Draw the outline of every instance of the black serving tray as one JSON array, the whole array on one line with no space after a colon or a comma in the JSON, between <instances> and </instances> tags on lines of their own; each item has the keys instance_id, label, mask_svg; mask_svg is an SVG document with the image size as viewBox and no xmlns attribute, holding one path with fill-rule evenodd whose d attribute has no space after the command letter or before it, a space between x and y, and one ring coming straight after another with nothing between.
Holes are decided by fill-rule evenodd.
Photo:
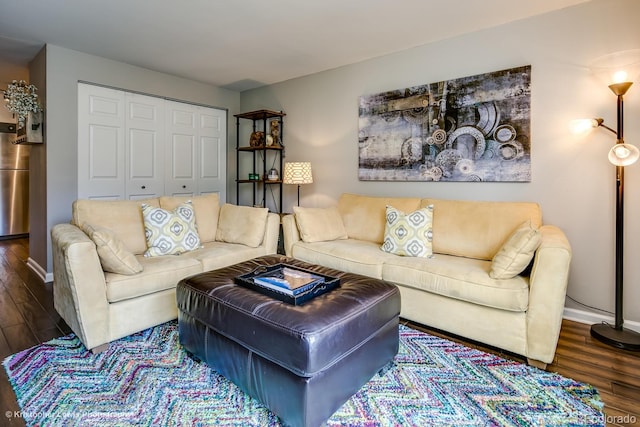
<instances>
[{"instance_id":1,"label":"black serving tray","mask_svg":"<svg viewBox=\"0 0 640 427\"><path fill-rule=\"evenodd\" d=\"M341 282L339 278L318 273L314 271L283 263L279 263L269 266L262 266L255 269L251 272L233 278L235 283L242 286L292 305L300 305L339 286ZM324 278L324 283L319 283L312 288L306 291L296 295L292 295L269 288L264 287L254 282L252 278L263 276L273 275L284 267L312 274Z\"/></svg>"}]
</instances>

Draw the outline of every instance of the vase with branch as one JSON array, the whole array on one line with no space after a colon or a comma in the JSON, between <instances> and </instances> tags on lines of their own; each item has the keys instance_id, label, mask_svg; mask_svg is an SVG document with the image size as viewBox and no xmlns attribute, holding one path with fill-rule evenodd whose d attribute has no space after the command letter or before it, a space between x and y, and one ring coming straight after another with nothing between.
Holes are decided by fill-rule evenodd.
<instances>
[{"instance_id":1,"label":"vase with branch","mask_svg":"<svg viewBox=\"0 0 640 427\"><path fill-rule=\"evenodd\" d=\"M39 102L37 91L37 86L30 84L23 80L13 80L7 87L4 97L7 102L6 107L9 111L13 112L17 117L18 128L23 128L25 125L27 117L29 113L37 113L42 111Z\"/></svg>"}]
</instances>

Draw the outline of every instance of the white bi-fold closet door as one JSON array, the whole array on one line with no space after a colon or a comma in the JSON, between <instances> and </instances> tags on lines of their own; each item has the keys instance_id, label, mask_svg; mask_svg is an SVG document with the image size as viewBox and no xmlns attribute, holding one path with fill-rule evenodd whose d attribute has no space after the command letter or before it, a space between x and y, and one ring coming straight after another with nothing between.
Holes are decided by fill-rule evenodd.
<instances>
[{"instance_id":1,"label":"white bi-fold closet door","mask_svg":"<svg viewBox=\"0 0 640 427\"><path fill-rule=\"evenodd\" d=\"M220 193L220 200L224 200L226 184L226 111L212 108L191 105L173 101L165 101L166 119L165 170L165 195L179 195L202 194L216 192Z\"/></svg>"},{"instance_id":2,"label":"white bi-fold closet door","mask_svg":"<svg viewBox=\"0 0 640 427\"><path fill-rule=\"evenodd\" d=\"M161 98L83 83L78 84L78 198L114 200L119 199L141 199L163 195L190 195L218 193L222 201L226 200L226 134L227 114L226 110L167 100Z\"/></svg>"}]
</instances>

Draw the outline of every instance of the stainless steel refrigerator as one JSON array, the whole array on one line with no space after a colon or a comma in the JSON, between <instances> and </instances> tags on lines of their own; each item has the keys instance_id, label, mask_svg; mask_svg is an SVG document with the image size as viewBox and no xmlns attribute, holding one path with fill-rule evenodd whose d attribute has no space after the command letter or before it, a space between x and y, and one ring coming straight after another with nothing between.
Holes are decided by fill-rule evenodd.
<instances>
[{"instance_id":1,"label":"stainless steel refrigerator","mask_svg":"<svg viewBox=\"0 0 640 427\"><path fill-rule=\"evenodd\" d=\"M29 233L29 165L30 145L14 145L11 141L16 137L15 130L17 126L13 123L0 123L0 239L4 239L24 236Z\"/></svg>"}]
</instances>

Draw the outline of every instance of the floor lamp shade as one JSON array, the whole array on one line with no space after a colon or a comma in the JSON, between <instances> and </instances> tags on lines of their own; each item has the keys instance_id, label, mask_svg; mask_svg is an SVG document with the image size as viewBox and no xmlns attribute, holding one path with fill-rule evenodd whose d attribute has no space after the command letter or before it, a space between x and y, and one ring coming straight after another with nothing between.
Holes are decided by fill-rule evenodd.
<instances>
[{"instance_id":1,"label":"floor lamp shade","mask_svg":"<svg viewBox=\"0 0 640 427\"><path fill-rule=\"evenodd\" d=\"M299 207L300 193L300 185L313 183L313 178L311 164L310 162L285 162L284 166L283 181L284 184L298 184L298 205Z\"/></svg>"}]
</instances>

